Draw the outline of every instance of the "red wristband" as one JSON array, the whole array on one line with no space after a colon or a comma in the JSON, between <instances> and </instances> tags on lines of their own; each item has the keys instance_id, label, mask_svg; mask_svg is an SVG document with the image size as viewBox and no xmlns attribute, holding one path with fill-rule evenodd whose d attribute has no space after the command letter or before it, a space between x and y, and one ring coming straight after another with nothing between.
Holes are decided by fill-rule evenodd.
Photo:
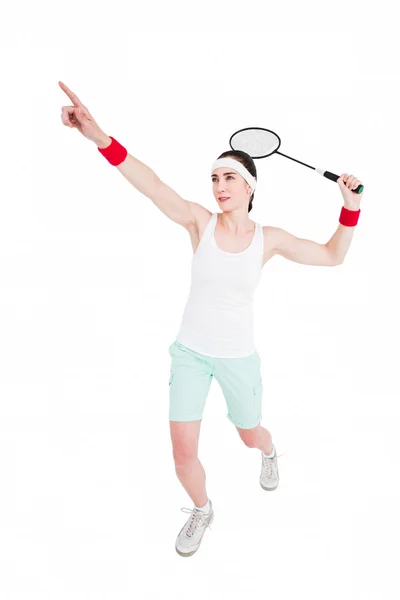
<instances>
[{"instance_id":1,"label":"red wristband","mask_svg":"<svg viewBox=\"0 0 400 600\"><path fill-rule=\"evenodd\" d=\"M128 153L126 149L117 141L111 136L109 136L112 141L110 145L105 148L98 148L99 152L109 161L111 165L116 166L124 161Z\"/></svg>"},{"instance_id":2,"label":"red wristband","mask_svg":"<svg viewBox=\"0 0 400 600\"><path fill-rule=\"evenodd\" d=\"M339 221L342 225L349 226L353 226L357 225L360 213L360 209L356 211L350 210L343 206L340 214Z\"/></svg>"}]
</instances>

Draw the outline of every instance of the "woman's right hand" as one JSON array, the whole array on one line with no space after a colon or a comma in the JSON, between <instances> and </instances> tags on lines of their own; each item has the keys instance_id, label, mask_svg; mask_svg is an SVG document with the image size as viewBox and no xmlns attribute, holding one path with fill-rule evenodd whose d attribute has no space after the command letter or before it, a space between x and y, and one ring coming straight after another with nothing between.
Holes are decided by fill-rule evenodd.
<instances>
[{"instance_id":1,"label":"woman's right hand","mask_svg":"<svg viewBox=\"0 0 400 600\"><path fill-rule=\"evenodd\" d=\"M67 95L73 104L73 106L63 106L61 115L62 123L66 126L77 129L83 136L92 141L101 147L105 147L111 144L111 138L104 133L93 118L86 107L82 104L78 97L63 83L59 80L59 84L61 88Z\"/></svg>"}]
</instances>

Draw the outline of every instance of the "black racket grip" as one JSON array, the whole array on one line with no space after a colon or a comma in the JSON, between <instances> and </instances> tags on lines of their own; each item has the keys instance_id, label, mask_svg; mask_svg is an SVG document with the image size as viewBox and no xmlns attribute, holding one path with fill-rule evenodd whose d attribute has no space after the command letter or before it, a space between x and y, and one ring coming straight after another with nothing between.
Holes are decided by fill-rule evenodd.
<instances>
[{"instance_id":1,"label":"black racket grip","mask_svg":"<svg viewBox=\"0 0 400 600\"><path fill-rule=\"evenodd\" d=\"M323 176L333 181L337 182L337 180L341 177L328 171L323 172ZM364 186L360 184L358 187L353 190L352 189L353 193L357 193L359 194L363 192Z\"/></svg>"}]
</instances>

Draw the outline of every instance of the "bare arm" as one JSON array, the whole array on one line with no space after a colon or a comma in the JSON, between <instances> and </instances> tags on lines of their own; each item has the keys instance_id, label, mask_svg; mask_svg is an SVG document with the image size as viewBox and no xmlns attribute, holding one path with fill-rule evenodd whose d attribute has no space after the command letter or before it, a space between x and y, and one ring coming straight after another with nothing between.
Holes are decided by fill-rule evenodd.
<instances>
[{"instance_id":1,"label":"bare arm","mask_svg":"<svg viewBox=\"0 0 400 600\"><path fill-rule=\"evenodd\" d=\"M356 225L344 225L339 218L339 224L336 231L327 243L322 244L309 240L296 237L281 228L271 227L264 227L264 237L267 241L266 247L271 255L278 254L292 261L310 265L333 266L342 264L350 247ZM338 181L344 201L344 208L349 212L354 211L357 215L360 211L360 205L361 195L353 192L361 182L351 174L343 173ZM354 223L353 218L350 222Z\"/></svg>"},{"instance_id":2,"label":"bare arm","mask_svg":"<svg viewBox=\"0 0 400 600\"><path fill-rule=\"evenodd\" d=\"M321 244L307 239L299 238L280 228L265 225L264 230L268 241L268 245L272 250L272 254L278 254L289 260L302 264L318 266L335 266L341 264L341 262L334 253L332 247L325 244Z\"/></svg>"},{"instance_id":3,"label":"bare arm","mask_svg":"<svg viewBox=\"0 0 400 600\"><path fill-rule=\"evenodd\" d=\"M190 230L196 224L198 218L204 218L204 214L210 212L198 204L185 200L161 180L152 169L142 162L128 153L124 161L116 167L129 182L140 192L149 198L170 219ZM104 149L110 145L112 140L98 125L88 110L79 99L61 80L58 84L72 102L72 106L62 106L62 121L65 126L77 129L83 136L92 141L100 148Z\"/></svg>"},{"instance_id":4,"label":"bare arm","mask_svg":"<svg viewBox=\"0 0 400 600\"><path fill-rule=\"evenodd\" d=\"M184 199L170 187L162 181L152 169L138 159L128 153L126 159L116 167L125 178L141 193L147 197L170 219L188 229L195 224L197 210L201 210L201 206ZM112 141L110 137L105 134L96 140L97 147L103 148L107 147Z\"/></svg>"},{"instance_id":5,"label":"bare arm","mask_svg":"<svg viewBox=\"0 0 400 600\"><path fill-rule=\"evenodd\" d=\"M194 222L194 215L190 205L194 204L184 199L170 187L161 180L152 169L139 160L129 154L126 158L117 168L122 174L136 189L147 197L169 218L173 221L188 229Z\"/></svg>"},{"instance_id":6,"label":"bare arm","mask_svg":"<svg viewBox=\"0 0 400 600\"><path fill-rule=\"evenodd\" d=\"M345 226L340 223L339 224L336 231L327 243L327 246L331 251L336 256L340 262L343 262L352 241L355 229L355 226Z\"/></svg>"}]
</instances>

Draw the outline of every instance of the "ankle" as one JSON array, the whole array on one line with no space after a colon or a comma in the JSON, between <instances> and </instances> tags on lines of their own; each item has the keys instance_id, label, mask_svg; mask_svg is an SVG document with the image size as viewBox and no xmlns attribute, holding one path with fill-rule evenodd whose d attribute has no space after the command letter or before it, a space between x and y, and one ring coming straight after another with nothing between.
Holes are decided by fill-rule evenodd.
<instances>
[{"instance_id":1,"label":"ankle","mask_svg":"<svg viewBox=\"0 0 400 600\"><path fill-rule=\"evenodd\" d=\"M193 500L194 505L198 508L199 508L207 504L208 501L209 503L209 499L207 495L204 498L203 496L200 502L196 502Z\"/></svg>"},{"instance_id":2,"label":"ankle","mask_svg":"<svg viewBox=\"0 0 400 600\"><path fill-rule=\"evenodd\" d=\"M266 451L262 450L264 456L269 458L273 458L273 457L275 453L275 449L273 445L272 446L270 452L264 452Z\"/></svg>"},{"instance_id":3,"label":"ankle","mask_svg":"<svg viewBox=\"0 0 400 600\"><path fill-rule=\"evenodd\" d=\"M207 502L203 505L204 504L200 504L198 507L195 503L194 507L197 511L201 511L207 513L209 513L211 508L209 499L207 499Z\"/></svg>"}]
</instances>

